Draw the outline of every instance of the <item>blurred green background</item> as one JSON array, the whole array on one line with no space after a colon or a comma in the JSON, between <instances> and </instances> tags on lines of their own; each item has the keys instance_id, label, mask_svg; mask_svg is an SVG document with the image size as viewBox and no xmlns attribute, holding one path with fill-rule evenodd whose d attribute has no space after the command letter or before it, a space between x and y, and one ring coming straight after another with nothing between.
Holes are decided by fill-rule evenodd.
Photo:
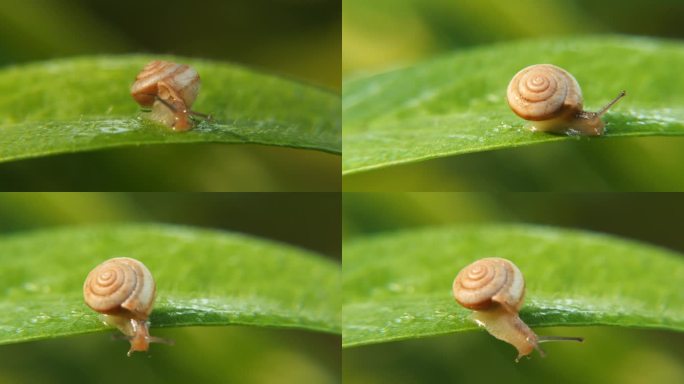
<instances>
[{"instance_id":1,"label":"blurred green background","mask_svg":"<svg viewBox=\"0 0 684 384\"><path fill-rule=\"evenodd\" d=\"M479 1L453 0L345 0L343 4L343 79L356 78L411 65L439 56L456 53L480 46L522 39L591 34L625 34L677 39L684 37L681 21L684 9L682 0L657 0L645 2L641 0L525 0L515 1L483 0ZM656 137L566 142L456 156L344 177L344 189L352 191L562 191L661 191L684 190L684 173L678 171L678 164L684 163L684 138Z\"/></svg>"},{"instance_id":2,"label":"blurred green background","mask_svg":"<svg viewBox=\"0 0 684 384\"><path fill-rule=\"evenodd\" d=\"M341 0L215 0L183 1L149 0L144 1L124 0L112 2L89 0L26 0L0 2L0 67L41 60L82 55L128 53L154 53L187 56L233 62L260 71L291 78L338 92L340 88L341 46ZM248 145L170 145L110 150L58 156L0 164L0 191L64 190L95 191L104 190L129 191L258 191L267 190L290 191L327 191L340 189L340 157L315 151Z\"/></svg>"},{"instance_id":3,"label":"blurred green background","mask_svg":"<svg viewBox=\"0 0 684 384\"><path fill-rule=\"evenodd\" d=\"M538 333L572 336L577 334L587 339L582 345L568 344L547 344L547 358L543 359L536 355L518 364L514 363L515 351L511 346L496 340L484 332L470 332L345 349L343 353L343 375L346 383L415 383L428 382L577 383L679 383L684 382L684 335L674 332L641 330L612 327L593 327L589 328L543 328ZM529 193L345 193L343 199L343 238L345 242L359 237L393 231L434 226L486 223L522 223L581 229L605 233L658 245L684 254L684 241L681 224L684 220L684 197L680 194L646 193L633 194ZM663 282L675 289L681 289L681 282Z\"/></svg>"},{"instance_id":4,"label":"blurred green background","mask_svg":"<svg viewBox=\"0 0 684 384\"><path fill-rule=\"evenodd\" d=\"M153 347L150 353L126 357L127 344L121 341L111 341L108 333L103 333L0 346L0 383L38 383L59 382L120 383L124 382L167 383L205 382L266 383L340 383L340 336L295 330L284 330L239 326L226 327L193 327L158 329L159 336L175 339L177 345ZM191 194L169 193L1 193L0 198L0 235L61 226L121 222L156 222L233 231L289 244L316 252L337 262L341 262L341 203L339 193L201 193Z\"/></svg>"}]
</instances>

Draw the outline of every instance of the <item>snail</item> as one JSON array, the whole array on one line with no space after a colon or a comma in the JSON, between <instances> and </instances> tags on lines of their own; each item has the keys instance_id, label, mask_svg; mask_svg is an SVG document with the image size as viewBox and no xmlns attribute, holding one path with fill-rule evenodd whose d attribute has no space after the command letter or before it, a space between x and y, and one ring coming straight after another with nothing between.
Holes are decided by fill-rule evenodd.
<instances>
[{"instance_id":1,"label":"snail","mask_svg":"<svg viewBox=\"0 0 684 384\"><path fill-rule=\"evenodd\" d=\"M583 100L580 86L575 78L567 71L559 67L549 64L537 64L525 68L519 71L509 83L507 91L507 100L512 111L523 119L533 121L533 130L555 133L594 136L602 135L604 131L604 124L601 120L602 115L627 93L623 90L615 98L597 112L588 112L583 110Z\"/></svg>"},{"instance_id":2,"label":"snail","mask_svg":"<svg viewBox=\"0 0 684 384\"><path fill-rule=\"evenodd\" d=\"M120 257L110 259L97 266L88 274L83 287L84 301L92 309L104 315L105 324L116 327L123 333L131 345L128 356L137 351L147 351L150 342L173 344L170 340L150 336L148 318L154 303L156 292L156 285L151 273L144 264L132 258Z\"/></svg>"},{"instance_id":3,"label":"snail","mask_svg":"<svg viewBox=\"0 0 684 384\"><path fill-rule=\"evenodd\" d=\"M456 277L453 283L453 296L459 304L474 311L472 317L478 325L484 327L491 335L512 345L518 350L517 362L521 357L529 355L536 349L543 358L545 354L538 343L550 341L584 341L581 337L537 336L520 318L518 313L523 304L525 289L525 283L522 273L515 264L508 260L500 258L483 258L472 263L461 270Z\"/></svg>"},{"instance_id":4,"label":"snail","mask_svg":"<svg viewBox=\"0 0 684 384\"><path fill-rule=\"evenodd\" d=\"M147 64L137 76L135 81L131 87L131 94L135 101L144 108L151 108L151 119L171 127L177 131L186 131L192 128L191 116L199 116L211 120L211 116L196 112L190 109L198 95L200 87L200 79L198 73L191 66L164 61L155 60Z\"/></svg>"}]
</instances>

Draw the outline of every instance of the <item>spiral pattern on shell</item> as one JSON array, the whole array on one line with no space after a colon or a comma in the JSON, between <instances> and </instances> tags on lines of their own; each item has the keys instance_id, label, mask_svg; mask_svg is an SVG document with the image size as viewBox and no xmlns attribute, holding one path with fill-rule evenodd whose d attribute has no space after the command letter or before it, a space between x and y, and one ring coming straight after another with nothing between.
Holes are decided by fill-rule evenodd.
<instances>
[{"instance_id":1,"label":"spiral pattern on shell","mask_svg":"<svg viewBox=\"0 0 684 384\"><path fill-rule=\"evenodd\" d=\"M150 272L143 263L134 259L122 257L110 259L99 265L88 274L83 289L85 303L95 311L106 314L130 314L131 318L143 320L149 317L155 298L156 288L154 280Z\"/></svg>"},{"instance_id":2,"label":"spiral pattern on shell","mask_svg":"<svg viewBox=\"0 0 684 384\"><path fill-rule=\"evenodd\" d=\"M147 64L137 76L135 81L131 88L131 95L141 106L148 107L152 106L155 100L155 96L168 100L170 96L182 100L188 110L194 102L199 92L200 84L200 79L198 73L192 68L187 65L180 64L164 61L155 60Z\"/></svg>"},{"instance_id":3,"label":"spiral pattern on shell","mask_svg":"<svg viewBox=\"0 0 684 384\"><path fill-rule=\"evenodd\" d=\"M481 310L490 308L498 303L517 310L522 306L525 287L523 276L519 269L511 261L501 258L485 258L476 261L462 269L458 274L453 283L453 295L457 302L468 309Z\"/></svg>"},{"instance_id":4,"label":"spiral pattern on shell","mask_svg":"<svg viewBox=\"0 0 684 384\"><path fill-rule=\"evenodd\" d=\"M582 96L580 87L576 79L567 71L559 67L549 64L539 64L526 67L517 73L509 83L507 91L507 100L510 107L517 115L527 120L538 121L552 119L568 113L582 111Z\"/></svg>"}]
</instances>

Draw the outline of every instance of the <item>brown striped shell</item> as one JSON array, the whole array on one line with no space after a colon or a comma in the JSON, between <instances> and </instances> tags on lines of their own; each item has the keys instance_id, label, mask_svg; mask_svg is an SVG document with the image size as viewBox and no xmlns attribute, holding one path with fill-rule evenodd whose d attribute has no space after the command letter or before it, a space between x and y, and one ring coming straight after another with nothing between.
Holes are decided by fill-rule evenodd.
<instances>
[{"instance_id":1,"label":"brown striped shell","mask_svg":"<svg viewBox=\"0 0 684 384\"><path fill-rule=\"evenodd\" d=\"M131 258L120 257L107 260L93 269L88 275L84 284L83 289L85 303L95 311L109 315L118 315L139 320L146 320L152 310L155 298L156 288L154 280L151 273L145 265L139 261Z\"/></svg>"},{"instance_id":2,"label":"brown striped shell","mask_svg":"<svg viewBox=\"0 0 684 384\"><path fill-rule=\"evenodd\" d=\"M474 310L484 310L500 306L517 312L522 305L524 299L525 285L522 273L511 261L501 258L483 258L472 263L461 270L456 277L453 283L453 295L457 302L467 308Z\"/></svg>"},{"instance_id":3,"label":"brown striped shell","mask_svg":"<svg viewBox=\"0 0 684 384\"><path fill-rule=\"evenodd\" d=\"M136 101L142 106L147 107L151 107L155 100L155 95L163 99L174 97L181 99L188 109L192 106L199 92L201 82L198 73L192 68L187 65L180 64L164 61L155 60L147 64L137 76L135 81L131 88L131 94Z\"/></svg>"},{"instance_id":4,"label":"brown striped shell","mask_svg":"<svg viewBox=\"0 0 684 384\"><path fill-rule=\"evenodd\" d=\"M567 115L575 114L582 110L583 99L580 87L576 79L567 71L559 67L549 64L539 64L526 67L517 73L509 83L507 91L507 101L514 113L526 120L538 121L547 120Z\"/></svg>"}]
</instances>

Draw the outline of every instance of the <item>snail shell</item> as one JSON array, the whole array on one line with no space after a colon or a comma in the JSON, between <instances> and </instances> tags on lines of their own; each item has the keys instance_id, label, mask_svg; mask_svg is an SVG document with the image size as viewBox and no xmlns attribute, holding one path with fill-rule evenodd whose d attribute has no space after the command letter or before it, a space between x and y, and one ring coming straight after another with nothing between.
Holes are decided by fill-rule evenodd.
<instances>
[{"instance_id":1,"label":"snail shell","mask_svg":"<svg viewBox=\"0 0 684 384\"><path fill-rule=\"evenodd\" d=\"M453 295L457 302L467 308L475 310L487 309L499 304L508 306L516 311L522 306L524 297L525 287L523 276L519 269L510 261L500 258L483 258L469 265L459 272L453 284Z\"/></svg>"},{"instance_id":2,"label":"snail shell","mask_svg":"<svg viewBox=\"0 0 684 384\"><path fill-rule=\"evenodd\" d=\"M540 64L524 68L515 75L509 84L507 92L507 97L509 105L514 112L524 119L535 121L549 120L565 114L574 113L582 110L582 93L578 82L570 73L559 67L549 64Z\"/></svg>"},{"instance_id":3,"label":"snail shell","mask_svg":"<svg viewBox=\"0 0 684 384\"><path fill-rule=\"evenodd\" d=\"M588 112L583 110L583 101L581 89L578 82L568 71L551 64L537 64L525 68L519 71L509 83L507 91L507 100L512 111L525 120L533 121L534 130L556 133L586 135L594 136L604 134L604 123L600 120L601 116L621 98L625 95L624 90L613 100L597 112Z\"/></svg>"},{"instance_id":4,"label":"snail shell","mask_svg":"<svg viewBox=\"0 0 684 384\"><path fill-rule=\"evenodd\" d=\"M131 88L131 94L137 103L146 108L152 107L152 118L179 131L188 130L191 126L188 115L192 113L190 109L197 97L201 84L199 74L192 68L186 65L157 60L148 63L138 75Z\"/></svg>"},{"instance_id":5,"label":"snail shell","mask_svg":"<svg viewBox=\"0 0 684 384\"><path fill-rule=\"evenodd\" d=\"M108 260L99 265L88 274L83 288L85 303L94 310L104 314L115 315L126 314L135 319L146 320L151 312L155 298L156 288L154 280L150 272L143 263L134 259L121 257Z\"/></svg>"}]
</instances>

